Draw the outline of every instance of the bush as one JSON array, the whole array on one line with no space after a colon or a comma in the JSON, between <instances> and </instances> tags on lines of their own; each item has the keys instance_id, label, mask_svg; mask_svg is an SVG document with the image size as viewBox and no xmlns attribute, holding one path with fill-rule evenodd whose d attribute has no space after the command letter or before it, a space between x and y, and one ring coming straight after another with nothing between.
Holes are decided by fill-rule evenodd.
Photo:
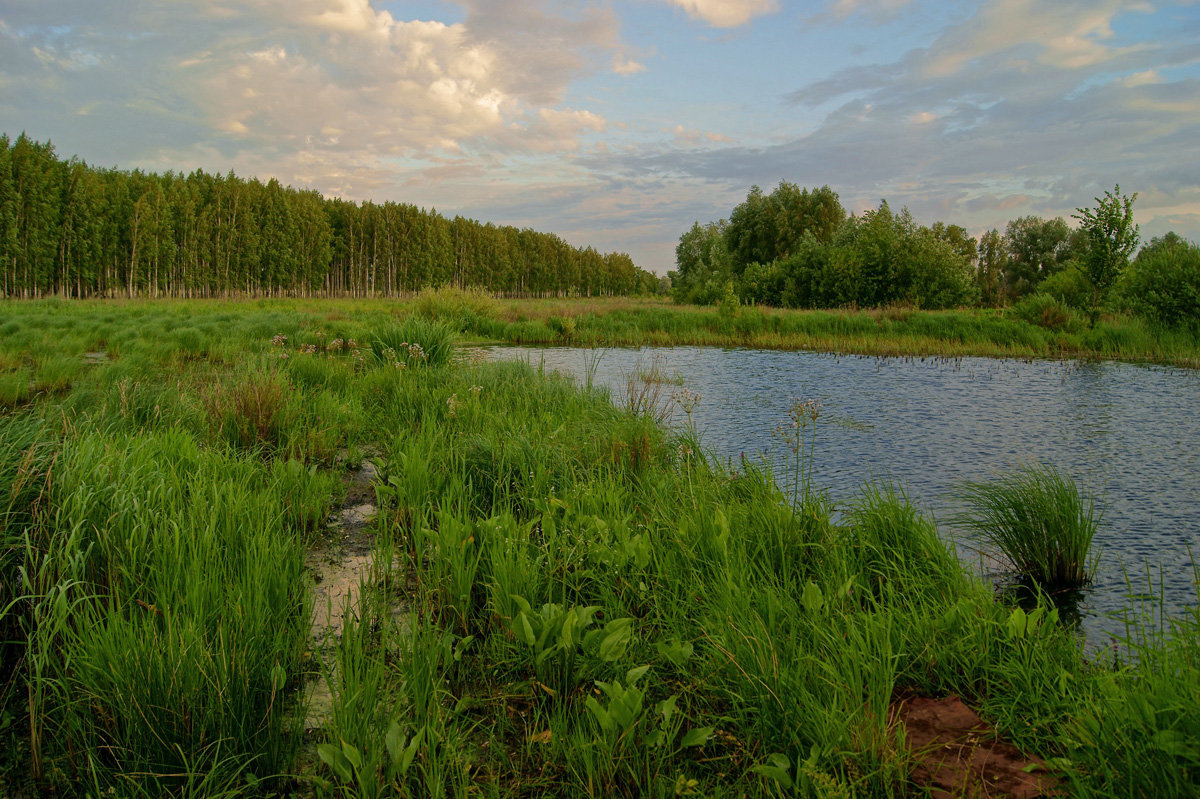
<instances>
[{"instance_id":1,"label":"bush","mask_svg":"<svg viewBox=\"0 0 1200 799\"><path fill-rule=\"evenodd\" d=\"M1121 285L1121 292L1126 306L1140 316L1167 325L1185 325L1200 322L1200 247L1173 234L1156 240L1144 249L1126 272Z\"/></svg>"},{"instance_id":2,"label":"bush","mask_svg":"<svg viewBox=\"0 0 1200 799\"><path fill-rule=\"evenodd\" d=\"M1089 308L1092 299L1093 287L1086 275L1074 264L1070 264L1061 270L1049 276L1038 285L1037 293L1053 297L1070 308L1078 310L1085 310Z\"/></svg>"},{"instance_id":3,"label":"bush","mask_svg":"<svg viewBox=\"0 0 1200 799\"><path fill-rule=\"evenodd\" d=\"M1093 498L1081 494L1073 481L1049 467L1030 465L991 483L971 483L964 488L963 497L972 512L960 520L981 535L985 541L998 548L1022 576L1046 588L1078 587L1088 582L1087 563L1091 541L1099 521Z\"/></svg>"},{"instance_id":4,"label":"bush","mask_svg":"<svg viewBox=\"0 0 1200 799\"><path fill-rule=\"evenodd\" d=\"M1011 313L1023 321L1054 331L1077 332L1082 326L1081 321L1070 308L1060 300L1048 294L1037 293L1027 297L1011 307Z\"/></svg>"}]
</instances>

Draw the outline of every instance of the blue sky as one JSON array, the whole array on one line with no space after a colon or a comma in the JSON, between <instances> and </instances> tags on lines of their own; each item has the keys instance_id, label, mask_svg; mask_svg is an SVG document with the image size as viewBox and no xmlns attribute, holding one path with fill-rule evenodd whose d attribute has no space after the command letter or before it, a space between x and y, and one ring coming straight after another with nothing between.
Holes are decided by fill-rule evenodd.
<instances>
[{"instance_id":1,"label":"blue sky","mask_svg":"<svg viewBox=\"0 0 1200 799\"><path fill-rule=\"evenodd\" d=\"M1023 215L1066 216L1116 184L1139 195L1134 212L1145 239L1171 230L1200 241L1200 6L1197 2L828 0L789 3L782 0L494 0L395 2L369 0L0 0L0 131L52 140L59 153L122 169L235 171L357 200L397 200L479 219L557 232L573 243L629 252L639 264L662 274L673 267L675 243L692 222L723 218L755 183L769 190L782 180L835 189L852 212L888 202L909 207L918 221L959 223L976 235Z\"/></svg>"}]
</instances>

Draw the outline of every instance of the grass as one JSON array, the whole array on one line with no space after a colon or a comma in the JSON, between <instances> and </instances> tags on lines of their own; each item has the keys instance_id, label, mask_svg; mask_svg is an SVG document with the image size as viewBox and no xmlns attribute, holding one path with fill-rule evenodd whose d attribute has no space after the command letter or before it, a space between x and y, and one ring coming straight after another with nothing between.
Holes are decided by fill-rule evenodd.
<instances>
[{"instance_id":1,"label":"grass","mask_svg":"<svg viewBox=\"0 0 1200 799\"><path fill-rule=\"evenodd\" d=\"M1078 588L1088 582L1091 541L1100 521L1094 498L1082 494L1073 481L1050 467L1038 465L1028 465L988 483L973 483L964 487L963 497L970 510L964 518L965 523L1005 557L1020 576L1050 590Z\"/></svg>"},{"instance_id":2,"label":"grass","mask_svg":"<svg viewBox=\"0 0 1200 799\"><path fill-rule=\"evenodd\" d=\"M1 599L0 778L7 794L231 796L918 796L913 759L889 710L895 696L959 694L1021 749L1047 756L1069 795L1194 796L1200 774L1195 744L1200 717L1200 619L1193 613L1169 620L1132 617L1121 661L1088 658L1052 607L1011 608L966 572L935 526L894 489L869 485L846 507L834 509L808 477L821 445L812 406L797 405L783 432L794 448L789 474L774 475L751 462L726 467L704 458L694 429L673 432L656 424L654 405L618 409L606 394L515 363L482 363L454 354L449 322L407 317L403 304L293 301L253 303L11 303L0 306L4 368L32 380L50 362L70 381L20 397L0 410ZM364 532L374 559L339 637L311 639L309 553L336 551L342 535L325 523L342 501L344 466L369 451L380 472L373 488L379 512ZM304 735L308 687L319 672L331 687L331 704L318 728ZM478 302L463 324L553 326ZM405 364L376 357L373 342L415 343L442 356ZM813 318L852 337L892 319L832 313ZM650 367L638 379L680 405L692 401L667 373ZM652 305L616 308L609 324L634 330L662 310ZM546 303L547 315L576 318L575 340L595 329L570 303ZM423 299L436 314L462 300L449 295ZM108 361L82 361L101 348Z\"/></svg>"}]
</instances>

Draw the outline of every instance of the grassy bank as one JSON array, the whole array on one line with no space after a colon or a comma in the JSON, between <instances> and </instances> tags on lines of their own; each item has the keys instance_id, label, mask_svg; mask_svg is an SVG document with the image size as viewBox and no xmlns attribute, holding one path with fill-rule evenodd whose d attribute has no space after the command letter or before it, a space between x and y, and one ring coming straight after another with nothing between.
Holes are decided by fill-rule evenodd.
<instances>
[{"instance_id":1,"label":"grassy bank","mask_svg":"<svg viewBox=\"0 0 1200 799\"><path fill-rule=\"evenodd\" d=\"M1200 365L1200 331L1160 327L1132 317L1107 317L1090 330L1082 317L1071 314L1026 315L1009 310L914 311L909 309L805 311L751 308L720 310L712 307L676 306L663 300L511 301L501 305L495 322L469 319L463 330L487 338L518 343L597 345L700 345L819 351L878 356L903 356L1096 359L1169 364L1194 368Z\"/></svg>"},{"instance_id":2,"label":"grassy bank","mask_svg":"<svg viewBox=\"0 0 1200 799\"><path fill-rule=\"evenodd\" d=\"M958 694L1010 742L1042 757L1070 796L1186 796L1200 784L1200 617L1133 620L1123 658L1089 662L1050 607L1025 611L995 602L991 589L968 576L929 522L887 487L866 487L835 523L818 486L785 493L753 462L725 468L707 463L692 439L615 408L608 397L519 365L442 359L454 331L473 328L426 297L422 309L442 322L401 320L383 303L109 304L33 303L0 307L0 625L3 647L0 774L10 794L223 796L919 796L918 763L894 710L897 698ZM375 515L367 528L375 562L338 638L312 641L309 551L337 551L342 533L325 521L344 501L344 479L365 456L377 464ZM322 673L333 695L322 724L306 733L307 690ZM564 304L517 305L526 321L503 321L510 308L468 310L478 319L532 327L538 307L565 321ZM667 318L692 313L649 304L608 313Z\"/></svg>"}]
</instances>

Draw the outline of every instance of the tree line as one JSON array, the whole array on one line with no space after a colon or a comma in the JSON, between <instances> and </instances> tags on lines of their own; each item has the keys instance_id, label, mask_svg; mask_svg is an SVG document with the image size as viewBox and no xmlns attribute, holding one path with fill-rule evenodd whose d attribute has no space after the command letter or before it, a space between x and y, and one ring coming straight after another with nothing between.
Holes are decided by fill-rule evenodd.
<instances>
[{"instance_id":1,"label":"tree line","mask_svg":"<svg viewBox=\"0 0 1200 799\"><path fill-rule=\"evenodd\" d=\"M1047 295L1094 317L1104 302L1162 321L1200 318L1200 303L1192 314L1182 312L1200 290L1200 249L1172 233L1149 243L1131 263L1130 258L1140 239L1132 218L1133 197L1107 191L1093 209L1078 208L1079 227L1073 230L1065 219L1026 216L1009 222L1003 233L992 228L976 240L962 226L938 222L928 227L915 222L907 208L895 213L886 201L862 214L848 214L831 188L806 189L785 181L768 195L756 185L726 220L694 225L681 236L676 252L676 270L670 274L673 299L694 304L747 303L799 308L870 307L903 304L919 308L1002 307L1039 295ZM1168 272L1176 277L1169 285L1159 277Z\"/></svg>"},{"instance_id":2,"label":"tree line","mask_svg":"<svg viewBox=\"0 0 1200 799\"><path fill-rule=\"evenodd\" d=\"M77 158L58 158L51 143L39 143L22 134L14 140L0 134L0 296L139 297L309 296L314 295L363 296L403 294L429 286L475 287L513 296L626 295L658 291L659 278L635 265L629 255L572 246L556 235L440 214L406 203L351 202L256 179L194 171L188 175L93 168Z\"/></svg>"}]
</instances>

